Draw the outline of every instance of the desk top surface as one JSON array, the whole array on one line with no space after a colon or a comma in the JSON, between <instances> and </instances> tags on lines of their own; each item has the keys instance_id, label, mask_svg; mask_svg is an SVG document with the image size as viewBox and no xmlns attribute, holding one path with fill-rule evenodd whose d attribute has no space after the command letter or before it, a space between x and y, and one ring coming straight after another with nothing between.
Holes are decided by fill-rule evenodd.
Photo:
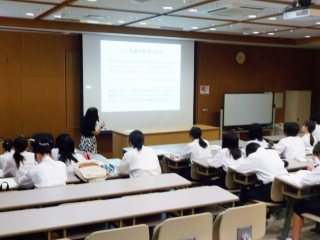
<instances>
[{"instance_id":1,"label":"desk top surface","mask_svg":"<svg viewBox=\"0 0 320 240\"><path fill-rule=\"evenodd\" d=\"M154 128L152 128L138 129L144 133L144 135L153 134L169 133L180 132L189 132L192 126L176 126L172 127ZM210 126L208 125L203 125L199 124L197 125L193 125L200 128L204 131L211 130L219 130L219 127ZM114 133L122 134L123 135L129 135L133 130L134 129L131 129L127 130L113 130Z\"/></svg>"},{"instance_id":2,"label":"desk top surface","mask_svg":"<svg viewBox=\"0 0 320 240\"><path fill-rule=\"evenodd\" d=\"M25 208L33 206L38 206L68 202L72 202L90 199L96 199L100 197L107 197L122 196L135 193L159 190L165 190L177 187L183 187L191 185L191 182L176 174L173 173L169 174L162 174L155 176L137 178L117 179L93 183L85 183L81 184L47 188L18 191L10 191L1 193L0 204L0 211Z\"/></svg>"},{"instance_id":3,"label":"desk top surface","mask_svg":"<svg viewBox=\"0 0 320 240\"><path fill-rule=\"evenodd\" d=\"M178 210L187 209L237 201L237 196L217 186L206 186L159 193L153 193L136 195L125 197L106 200L89 201L44 208L4 212L0 212L0 223L1 221L0 234L1 237L51 230L57 229L61 229L74 226L87 225L93 223L104 222L112 220L128 219L133 217L144 216ZM32 221L26 220L32 218Z\"/></svg>"}]
</instances>

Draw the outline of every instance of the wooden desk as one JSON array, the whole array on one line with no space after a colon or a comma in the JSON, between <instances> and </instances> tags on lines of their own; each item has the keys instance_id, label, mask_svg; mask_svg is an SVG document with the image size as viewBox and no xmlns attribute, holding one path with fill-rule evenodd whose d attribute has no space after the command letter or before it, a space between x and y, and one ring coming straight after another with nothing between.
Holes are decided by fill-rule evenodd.
<instances>
[{"instance_id":1,"label":"wooden desk","mask_svg":"<svg viewBox=\"0 0 320 240\"><path fill-rule=\"evenodd\" d=\"M320 184L316 185L308 186L303 186L298 182L291 178L294 174L293 172L293 174L285 175L280 176L276 177L283 185L282 188L282 192L286 197L287 195L287 203L285 219L283 230L281 235L278 239L283 240L287 239L290 229L291 221L293 213L293 209L295 204L297 200L304 198L315 196L320 194Z\"/></svg>"},{"instance_id":2,"label":"wooden desk","mask_svg":"<svg viewBox=\"0 0 320 240\"><path fill-rule=\"evenodd\" d=\"M191 188L159 193L151 193L106 200L91 201L37 209L32 209L4 212L0 213L0 220L1 224L0 231L0 237L6 237L38 232L48 232L48 239L51 239L51 230L66 229L70 227L81 226L96 223L112 221L120 221L120 228L123 220L130 220L134 225L136 221L136 217L158 214L175 211L191 210L192 214L195 208L233 202L238 201L238 197L223 189L216 186L208 186L204 187Z\"/></svg>"},{"instance_id":3,"label":"wooden desk","mask_svg":"<svg viewBox=\"0 0 320 240\"><path fill-rule=\"evenodd\" d=\"M31 207L35 207L53 205L63 203L97 199L102 198L109 198L117 196L121 196L145 192L169 190L170 189L186 187L191 185L191 182L183 178L176 174L172 173L170 174L163 174L155 176L137 178L127 179L118 179L107 181L92 183L87 183L81 184L47 188L7 192L1 193L0 204L0 211L6 211L14 209L21 209Z\"/></svg>"},{"instance_id":4,"label":"wooden desk","mask_svg":"<svg viewBox=\"0 0 320 240\"><path fill-rule=\"evenodd\" d=\"M189 132L192 126L181 126L177 127L158 129L139 129L144 133L145 137L145 145L154 145L166 143L168 144L188 142L190 141ZM112 139L113 143L113 157L121 158L123 154L122 149L125 147L129 146L128 138L131 131L121 130L114 130ZM219 128L211 126L203 125L194 125L201 128L203 133L203 138L209 140L215 140L219 139Z\"/></svg>"}]
</instances>

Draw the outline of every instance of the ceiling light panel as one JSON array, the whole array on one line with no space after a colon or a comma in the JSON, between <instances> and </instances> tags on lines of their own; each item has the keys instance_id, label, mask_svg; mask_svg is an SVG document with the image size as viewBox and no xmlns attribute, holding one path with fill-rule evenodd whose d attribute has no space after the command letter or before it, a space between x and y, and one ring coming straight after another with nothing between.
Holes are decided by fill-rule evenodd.
<instances>
[{"instance_id":1,"label":"ceiling light panel","mask_svg":"<svg viewBox=\"0 0 320 240\"><path fill-rule=\"evenodd\" d=\"M172 11L197 4L207 0L99 0L95 2L90 2L86 0L79 0L72 3L72 5L77 6L82 6L102 8L117 10L124 10L149 13L164 13Z\"/></svg>"},{"instance_id":2,"label":"ceiling light panel","mask_svg":"<svg viewBox=\"0 0 320 240\"><path fill-rule=\"evenodd\" d=\"M24 2L37 2L42 3L55 4L59 4L65 2L65 0L35 0L37 1L33 0L24 0Z\"/></svg>"},{"instance_id":3,"label":"ceiling light panel","mask_svg":"<svg viewBox=\"0 0 320 240\"><path fill-rule=\"evenodd\" d=\"M139 27L154 28L161 29L174 30L193 31L198 29L205 28L228 23L229 22L202 19L186 18L182 17L166 16L159 16L161 17L157 17L143 21L146 24L142 26L139 22L137 23L131 24L128 26L135 27Z\"/></svg>"},{"instance_id":4,"label":"ceiling light panel","mask_svg":"<svg viewBox=\"0 0 320 240\"><path fill-rule=\"evenodd\" d=\"M293 19L291 20L284 20L282 15L283 14L276 16L276 20L270 20L269 18L265 18L256 20L249 21L255 23L263 23L277 25L292 26L305 27L309 27L315 25L316 25L317 22L320 21L320 17L314 17L314 19L305 21L298 21Z\"/></svg>"},{"instance_id":5,"label":"ceiling light panel","mask_svg":"<svg viewBox=\"0 0 320 240\"><path fill-rule=\"evenodd\" d=\"M273 36L269 36L269 37L282 38L299 39L305 38L305 36L315 37L319 37L320 35L320 28L319 30L311 29L293 29L295 30L283 31L279 32L274 34ZM261 35L264 36L268 36L266 35Z\"/></svg>"},{"instance_id":6,"label":"ceiling light panel","mask_svg":"<svg viewBox=\"0 0 320 240\"><path fill-rule=\"evenodd\" d=\"M120 11L105 10L95 9L90 9L74 7L65 7L53 13L45 18L47 20L71 21L77 21L87 23L97 24L116 25L123 25L121 24L137 21L146 18L154 16L153 14L136 13Z\"/></svg>"},{"instance_id":7,"label":"ceiling light panel","mask_svg":"<svg viewBox=\"0 0 320 240\"><path fill-rule=\"evenodd\" d=\"M237 21L241 21L251 19L247 16L254 15L257 17L261 17L281 13L289 4L282 4L258 1L246 0L220 0L201 5L195 8L198 11L194 12L191 12L187 9L173 13L173 15L188 16L207 18L214 19L220 19Z\"/></svg>"},{"instance_id":8,"label":"ceiling light panel","mask_svg":"<svg viewBox=\"0 0 320 240\"><path fill-rule=\"evenodd\" d=\"M7 17L22 18L33 19L47 11L53 8L55 5L44 4L38 3L27 3L23 2L7 1L0 1L0 17Z\"/></svg>"},{"instance_id":9,"label":"ceiling light panel","mask_svg":"<svg viewBox=\"0 0 320 240\"><path fill-rule=\"evenodd\" d=\"M266 25L262 25L246 23L239 23L237 24L227 25L219 27L215 27L215 31L208 29L201 30L201 32L207 32L222 33L227 34L246 35L253 35L262 34L270 32L283 30L287 30L289 28L283 27L277 27L275 30L275 27Z\"/></svg>"}]
</instances>

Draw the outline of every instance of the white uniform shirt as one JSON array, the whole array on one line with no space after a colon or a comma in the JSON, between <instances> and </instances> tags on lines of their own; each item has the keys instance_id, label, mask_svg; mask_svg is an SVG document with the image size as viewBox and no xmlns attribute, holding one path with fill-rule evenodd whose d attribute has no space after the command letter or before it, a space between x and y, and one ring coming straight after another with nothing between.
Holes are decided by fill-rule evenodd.
<instances>
[{"instance_id":1,"label":"white uniform shirt","mask_svg":"<svg viewBox=\"0 0 320 240\"><path fill-rule=\"evenodd\" d=\"M63 162L54 160L50 157L48 156L44 156L44 157L40 163L38 164L28 172L22 180L21 178L21 185L23 181L25 187L32 182L35 188L41 188L55 186L61 186L66 185L67 179L67 175L66 166Z\"/></svg>"},{"instance_id":2,"label":"white uniform shirt","mask_svg":"<svg viewBox=\"0 0 320 240\"><path fill-rule=\"evenodd\" d=\"M228 148L224 148L220 150L219 150L215 156L211 159L208 160L209 167L210 166L216 168L222 167L225 172L229 171L228 170L228 167L234 167L238 164L239 160L243 158L243 155L238 159L235 160L231 154Z\"/></svg>"},{"instance_id":3,"label":"white uniform shirt","mask_svg":"<svg viewBox=\"0 0 320 240\"><path fill-rule=\"evenodd\" d=\"M247 141L246 145L248 145L250 143L258 143L261 147L266 148L270 147L268 146L268 142L266 142L263 138L262 141L257 140L259 139L253 139L255 140L251 140Z\"/></svg>"},{"instance_id":4,"label":"white uniform shirt","mask_svg":"<svg viewBox=\"0 0 320 240\"><path fill-rule=\"evenodd\" d=\"M288 136L290 137L286 137L280 140L278 144L274 144L273 148L278 151L278 153L284 157L286 159L291 159L300 156L305 156L305 147L302 139L298 136L292 137L294 136Z\"/></svg>"},{"instance_id":5,"label":"white uniform shirt","mask_svg":"<svg viewBox=\"0 0 320 240\"><path fill-rule=\"evenodd\" d=\"M318 124L316 124L316 128L315 129L312 133L312 134L316 140L317 139L319 142L320 140L320 125Z\"/></svg>"},{"instance_id":6,"label":"white uniform shirt","mask_svg":"<svg viewBox=\"0 0 320 240\"><path fill-rule=\"evenodd\" d=\"M313 185L320 184L320 166L317 167L317 168L312 171L301 170L301 172L303 171L304 173L301 180L301 183L303 186L308 185Z\"/></svg>"},{"instance_id":7,"label":"white uniform shirt","mask_svg":"<svg viewBox=\"0 0 320 240\"><path fill-rule=\"evenodd\" d=\"M9 152L6 152L0 155L0 169L4 169L3 168L6 164L6 162L13 158L14 151L13 150Z\"/></svg>"},{"instance_id":8,"label":"white uniform shirt","mask_svg":"<svg viewBox=\"0 0 320 240\"><path fill-rule=\"evenodd\" d=\"M11 159L7 161L3 168L3 176L6 177L14 177L17 183L19 181L17 180L23 176L23 175L27 174L28 171L36 165L35 159L34 156L35 156L34 153L33 153L25 151L21 153L24 159L22 163L21 161L20 165L19 170L13 157L13 154Z\"/></svg>"},{"instance_id":9,"label":"white uniform shirt","mask_svg":"<svg viewBox=\"0 0 320 240\"><path fill-rule=\"evenodd\" d=\"M58 160L60 155L59 154L59 148L52 148L51 152L51 156L53 160Z\"/></svg>"},{"instance_id":10,"label":"white uniform shirt","mask_svg":"<svg viewBox=\"0 0 320 240\"><path fill-rule=\"evenodd\" d=\"M310 141L310 133L307 133L305 134L301 137L303 141L305 148L310 148L314 146L315 146L316 142L317 144L317 139L314 139L314 143L313 146L311 146Z\"/></svg>"},{"instance_id":11,"label":"white uniform shirt","mask_svg":"<svg viewBox=\"0 0 320 240\"><path fill-rule=\"evenodd\" d=\"M145 176L149 176L161 174L161 170L158 158L156 153L153 149L148 147L142 146L142 148L139 152L136 148L134 148L129 151L125 153L120 164L117 169L118 174L129 174L130 178Z\"/></svg>"},{"instance_id":12,"label":"white uniform shirt","mask_svg":"<svg viewBox=\"0 0 320 240\"><path fill-rule=\"evenodd\" d=\"M283 160L282 162L277 151L263 148L264 147L259 147L256 152L252 153L246 158L240 160L238 165L235 168L237 171L245 173L255 172L258 179L261 180L265 185L273 181L275 177L284 174L288 173L284 166Z\"/></svg>"},{"instance_id":13,"label":"white uniform shirt","mask_svg":"<svg viewBox=\"0 0 320 240\"><path fill-rule=\"evenodd\" d=\"M209 142L207 140L203 140L207 143L207 147L206 148L202 148L199 143L199 139L196 139L191 142L192 143L187 144L187 145L183 151L179 154L181 160L182 159L190 159L191 163L194 159L201 159L212 158L213 156L213 155L210 148Z\"/></svg>"}]
</instances>

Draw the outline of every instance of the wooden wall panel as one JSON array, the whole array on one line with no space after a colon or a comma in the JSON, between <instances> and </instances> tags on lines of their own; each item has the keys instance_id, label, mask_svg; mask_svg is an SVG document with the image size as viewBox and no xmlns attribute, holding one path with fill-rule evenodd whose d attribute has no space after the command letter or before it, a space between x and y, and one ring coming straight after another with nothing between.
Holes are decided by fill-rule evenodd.
<instances>
[{"instance_id":1,"label":"wooden wall panel","mask_svg":"<svg viewBox=\"0 0 320 240\"><path fill-rule=\"evenodd\" d=\"M198 87L196 100L196 123L201 124L206 124L219 126L219 111L223 104L223 94L227 92L283 92L286 90L311 90L313 81L315 77L314 72L316 66L314 61L316 55L314 50L265 47L216 44L204 43L197 43L197 49L196 82ZM242 65L237 64L235 60L235 56L238 51L243 51L246 55L246 62ZM210 85L210 95L199 95L199 85ZM276 118L277 122L284 121L284 109L277 109ZM208 108L207 112L201 111Z\"/></svg>"},{"instance_id":2,"label":"wooden wall panel","mask_svg":"<svg viewBox=\"0 0 320 240\"><path fill-rule=\"evenodd\" d=\"M22 133L22 109L23 105L22 100L22 92L21 69L20 34L16 32L0 32L0 114L0 138L13 138L17 136Z\"/></svg>"}]
</instances>

